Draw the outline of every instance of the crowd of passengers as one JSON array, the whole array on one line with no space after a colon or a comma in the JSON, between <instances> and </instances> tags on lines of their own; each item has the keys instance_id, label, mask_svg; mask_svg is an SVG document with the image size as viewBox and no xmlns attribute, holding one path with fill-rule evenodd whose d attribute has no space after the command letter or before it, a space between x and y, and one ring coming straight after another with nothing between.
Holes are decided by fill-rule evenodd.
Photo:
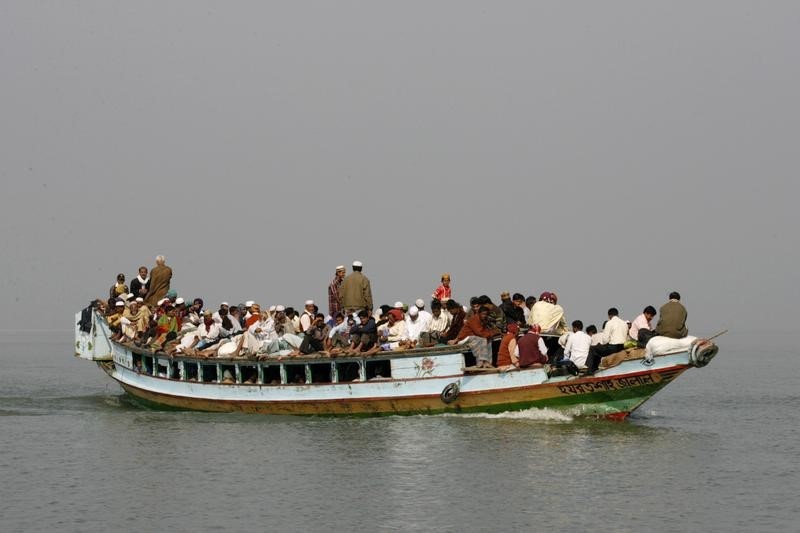
<instances>
[{"instance_id":1,"label":"crowd of passengers","mask_svg":"<svg viewBox=\"0 0 800 533\"><path fill-rule=\"evenodd\" d=\"M538 297L503 292L497 305L486 295L471 297L467 307L453 300L449 274L442 274L440 285L433 291L429 304L419 298L410 306L399 302L373 308L371 283L363 273L363 263L354 261L349 276L344 266L338 266L328 289L328 315L323 314L314 300L306 300L301 311L282 305L261 306L253 300L233 306L223 301L215 311L207 307L201 298L186 300L169 288L173 271L159 255L151 272L143 265L128 287L124 274L119 274L107 300L97 299L89 306L104 315L113 333L113 340L168 355L180 354L204 358L283 358L315 353L321 356L371 355L381 352L461 344L475 356L477 368L490 368L496 366L504 371L546 364L572 364L590 375L596 371L603 357L631 347L644 347L652 336L683 338L688 334L685 309L677 292L670 293L668 302L659 309L659 322L654 326L656 311L650 304L631 323L621 319L616 308L608 309L608 318L600 331L592 324L584 330L583 321L574 320L569 328L555 292L544 292ZM500 340L493 365L492 340Z\"/></svg>"}]
</instances>

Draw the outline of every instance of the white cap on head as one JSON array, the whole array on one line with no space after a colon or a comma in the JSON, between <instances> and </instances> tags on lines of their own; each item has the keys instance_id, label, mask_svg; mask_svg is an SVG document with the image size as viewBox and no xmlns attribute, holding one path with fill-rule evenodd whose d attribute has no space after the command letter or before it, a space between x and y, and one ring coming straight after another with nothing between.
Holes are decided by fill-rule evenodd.
<instances>
[{"instance_id":1,"label":"white cap on head","mask_svg":"<svg viewBox=\"0 0 800 533\"><path fill-rule=\"evenodd\" d=\"M251 300L249 300L245 302L245 307L251 307L255 302Z\"/></svg>"},{"instance_id":2,"label":"white cap on head","mask_svg":"<svg viewBox=\"0 0 800 533\"><path fill-rule=\"evenodd\" d=\"M346 269L344 265L340 265L336 267L336 271L345 271Z\"/></svg>"},{"instance_id":3,"label":"white cap on head","mask_svg":"<svg viewBox=\"0 0 800 533\"><path fill-rule=\"evenodd\" d=\"M417 316L419 313L419 309L415 306L411 306L408 311L408 314L411 316Z\"/></svg>"},{"instance_id":4,"label":"white cap on head","mask_svg":"<svg viewBox=\"0 0 800 533\"><path fill-rule=\"evenodd\" d=\"M271 312L275 312L276 310L276 305L272 305L269 307L269 311Z\"/></svg>"},{"instance_id":5,"label":"white cap on head","mask_svg":"<svg viewBox=\"0 0 800 533\"><path fill-rule=\"evenodd\" d=\"M120 307L118 306L123 306L125 305L123 301L118 300L117 302L116 300L115 306Z\"/></svg>"},{"instance_id":6,"label":"white cap on head","mask_svg":"<svg viewBox=\"0 0 800 533\"><path fill-rule=\"evenodd\" d=\"M417 299L415 303L417 308L421 309L424 308L425 302L424 304L424 300L420 299Z\"/></svg>"},{"instance_id":7,"label":"white cap on head","mask_svg":"<svg viewBox=\"0 0 800 533\"><path fill-rule=\"evenodd\" d=\"M230 307L229 303L227 302L223 302L219 305L221 306L225 306Z\"/></svg>"},{"instance_id":8,"label":"white cap on head","mask_svg":"<svg viewBox=\"0 0 800 533\"><path fill-rule=\"evenodd\" d=\"M282 305L277 305L275 309L277 312L281 312L285 311L285 307Z\"/></svg>"},{"instance_id":9,"label":"white cap on head","mask_svg":"<svg viewBox=\"0 0 800 533\"><path fill-rule=\"evenodd\" d=\"M353 267L363 267L363 265L361 261L354 261L352 264Z\"/></svg>"},{"instance_id":10,"label":"white cap on head","mask_svg":"<svg viewBox=\"0 0 800 533\"><path fill-rule=\"evenodd\" d=\"M403 307L403 303L400 301L398 301L394 303L393 307L396 308L401 308Z\"/></svg>"},{"instance_id":11,"label":"white cap on head","mask_svg":"<svg viewBox=\"0 0 800 533\"><path fill-rule=\"evenodd\" d=\"M137 297L135 300L135 302L139 303L143 303L144 302L144 298L140 297Z\"/></svg>"},{"instance_id":12,"label":"white cap on head","mask_svg":"<svg viewBox=\"0 0 800 533\"><path fill-rule=\"evenodd\" d=\"M306 300L305 303L306 306L309 306L314 305L314 301L312 300Z\"/></svg>"},{"instance_id":13,"label":"white cap on head","mask_svg":"<svg viewBox=\"0 0 800 533\"><path fill-rule=\"evenodd\" d=\"M175 300L175 305L180 305L185 303L185 301L183 298L179 297Z\"/></svg>"}]
</instances>

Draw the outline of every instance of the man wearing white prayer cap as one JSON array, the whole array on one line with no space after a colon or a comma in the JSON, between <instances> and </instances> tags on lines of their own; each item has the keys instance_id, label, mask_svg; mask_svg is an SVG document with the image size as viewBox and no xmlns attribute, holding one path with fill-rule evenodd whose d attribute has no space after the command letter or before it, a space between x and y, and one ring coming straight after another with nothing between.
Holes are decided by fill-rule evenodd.
<instances>
[{"instance_id":1,"label":"man wearing white prayer cap","mask_svg":"<svg viewBox=\"0 0 800 533\"><path fill-rule=\"evenodd\" d=\"M329 312L331 316L335 317L337 313L342 312L342 308L341 287L346 274L344 265L336 266L335 275L328 288Z\"/></svg>"},{"instance_id":2,"label":"man wearing white prayer cap","mask_svg":"<svg viewBox=\"0 0 800 533\"><path fill-rule=\"evenodd\" d=\"M245 321L249 320L252 315L251 308L256 303L252 300L247 300L244 305L245 305L246 311L244 317L245 315Z\"/></svg>"},{"instance_id":3,"label":"man wearing white prayer cap","mask_svg":"<svg viewBox=\"0 0 800 533\"><path fill-rule=\"evenodd\" d=\"M307 331L311 326L314 320L315 314L315 305L314 301L309 299L305 301L304 307L304 311L300 317L300 331L303 332Z\"/></svg>"},{"instance_id":4,"label":"man wearing white prayer cap","mask_svg":"<svg viewBox=\"0 0 800 533\"><path fill-rule=\"evenodd\" d=\"M346 276L342 284L341 289L342 304L345 310L348 314L362 310L367 310L368 314L372 314L373 304L370 280L362 274L363 264L359 261L353 261L353 271L350 275Z\"/></svg>"},{"instance_id":5,"label":"man wearing white prayer cap","mask_svg":"<svg viewBox=\"0 0 800 533\"><path fill-rule=\"evenodd\" d=\"M424 300L420 298L416 300L415 304L419 311L419 315L421 319L423 319L426 323L430 323L432 319L432 315L429 311L425 310L425 304Z\"/></svg>"},{"instance_id":6,"label":"man wearing white prayer cap","mask_svg":"<svg viewBox=\"0 0 800 533\"><path fill-rule=\"evenodd\" d=\"M221 324L223 320L222 316L219 311L225 309L225 314L228 314L230 310L230 306L228 302L221 302L219 310L215 311L212 316L213 320L218 324Z\"/></svg>"},{"instance_id":7,"label":"man wearing white prayer cap","mask_svg":"<svg viewBox=\"0 0 800 533\"><path fill-rule=\"evenodd\" d=\"M419 310L415 305L412 305L408 311L406 319L406 332L409 340L414 341L419 341L420 335L422 332L427 330L428 324L420 315Z\"/></svg>"}]
</instances>

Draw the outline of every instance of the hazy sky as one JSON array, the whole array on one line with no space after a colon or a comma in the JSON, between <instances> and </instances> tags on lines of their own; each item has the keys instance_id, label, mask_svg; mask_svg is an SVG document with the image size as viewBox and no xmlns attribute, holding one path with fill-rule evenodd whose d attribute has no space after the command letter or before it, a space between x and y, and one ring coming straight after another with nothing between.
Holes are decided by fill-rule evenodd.
<instances>
[{"instance_id":1,"label":"hazy sky","mask_svg":"<svg viewBox=\"0 0 800 533\"><path fill-rule=\"evenodd\" d=\"M106 294L118 271L130 276L161 252L175 271L173 287L186 297L203 296L211 306L223 300L295 305L314 297L327 312L326 288L337 264L363 260L378 304L429 296L443 271L452 272L455 297L462 302L479 293L556 291L569 319L600 323L611 305L630 320L646 305L661 306L670 290L682 291L692 333L705 336L725 327L741 330L796 329L800 149L800 2L562 2L369 1L271 2L37 2L6 0L0 3L0 214L1 330L71 329L74 313L94 297Z\"/></svg>"}]
</instances>

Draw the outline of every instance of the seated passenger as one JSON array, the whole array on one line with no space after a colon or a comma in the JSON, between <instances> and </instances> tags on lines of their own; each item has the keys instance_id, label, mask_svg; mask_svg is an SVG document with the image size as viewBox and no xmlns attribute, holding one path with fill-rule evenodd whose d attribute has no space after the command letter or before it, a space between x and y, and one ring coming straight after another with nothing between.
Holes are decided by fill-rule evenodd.
<instances>
[{"instance_id":1,"label":"seated passenger","mask_svg":"<svg viewBox=\"0 0 800 533\"><path fill-rule=\"evenodd\" d=\"M121 300L116 300L111 308L113 311L106 318L109 327L114 334L114 340L118 339L121 334L121 320L123 316L125 308L125 303Z\"/></svg>"},{"instance_id":2,"label":"seated passenger","mask_svg":"<svg viewBox=\"0 0 800 533\"><path fill-rule=\"evenodd\" d=\"M563 308L557 304L557 296L551 292L545 292L540 295L539 301L533 304L528 317L528 325L539 325L542 333L561 335L567 332Z\"/></svg>"},{"instance_id":3,"label":"seated passenger","mask_svg":"<svg viewBox=\"0 0 800 533\"><path fill-rule=\"evenodd\" d=\"M507 322L515 321L520 326L526 324L525 305L525 297L520 293L514 293L511 299L511 306L503 309L506 314Z\"/></svg>"},{"instance_id":4,"label":"seated passenger","mask_svg":"<svg viewBox=\"0 0 800 533\"><path fill-rule=\"evenodd\" d=\"M291 331L287 323L284 323L286 333L297 334L302 332L300 322L300 317L296 310L292 307L286 307L284 312L288 322L291 324Z\"/></svg>"},{"instance_id":5,"label":"seated passenger","mask_svg":"<svg viewBox=\"0 0 800 533\"><path fill-rule=\"evenodd\" d=\"M138 340L141 334L147 329L150 313L146 306L140 307L139 301L133 301L125 310L121 319L123 340L131 342Z\"/></svg>"},{"instance_id":6,"label":"seated passenger","mask_svg":"<svg viewBox=\"0 0 800 533\"><path fill-rule=\"evenodd\" d=\"M292 355L308 354L318 352L324 352L325 348L325 340L331 328L325 322L323 314L317 313L313 320L303 334L303 339L298 349Z\"/></svg>"},{"instance_id":7,"label":"seated passenger","mask_svg":"<svg viewBox=\"0 0 800 533\"><path fill-rule=\"evenodd\" d=\"M621 351L624 347L624 343L627 338L628 332L628 326L618 315L618 310L615 308L609 308L608 313L609 320L606 323L600 338L600 343L591 347L586 363L588 369L588 373L592 374L597 371L602 357Z\"/></svg>"},{"instance_id":8,"label":"seated passenger","mask_svg":"<svg viewBox=\"0 0 800 533\"><path fill-rule=\"evenodd\" d=\"M652 306L648 306L644 308L643 313L636 317L631 324L628 333L628 339L636 342L639 348L644 348L651 337L655 336L655 330L653 332L652 321L656 314L656 309Z\"/></svg>"},{"instance_id":9,"label":"seated passenger","mask_svg":"<svg viewBox=\"0 0 800 533\"><path fill-rule=\"evenodd\" d=\"M424 320L426 324L429 324L432 317L431 313L425 309L425 302L421 299L417 299L415 304L418 309L420 319Z\"/></svg>"},{"instance_id":10,"label":"seated passenger","mask_svg":"<svg viewBox=\"0 0 800 533\"><path fill-rule=\"evenodd\" d=\"M221 311L225 311L229 316L230 312L230 306L228 302L221 302L218 310L213 313L213 318L219 325L222 321Z\"/></svg>"},{"instance_id":11,"label":"seated passenger","mask_svg":"<svg viewBox=\"0 0 800 533\"><path fill-rule=\"evenodd\" d=\"M342 312L337 312L334 316L334 326L331 328L325 341L325 349L333 356L349 346L349 334L350 328L355 324L349 324L345 320Z\"/></svg>"},{"instance_id":12,"label":"seated passenger","mask_svg":"<svg viewBox=\"0 0 800 533\"><path fill-rule=\"evenodd\" d=\"M431 305L431 319L427 331L421 332L419 345L424 346L433 346L439 342L450 326L452 316L447 312L442 310L442 305L438 300L434 300Z\"/></svg>"},{"instance_id":13,"label":"seated passenger","mask_svg":"<svg viewBox=\"0 0 800 533\"><path fill-rule=\"evenodd\" d=\"M677 292L671 292L669 296L669 301L660 308L659 313L659 320L655 330L657 335L673 338L682 338L688 336L688 328L686 327L687 311L680 301L680 294Z\"/></svg>"},{"instance_id":14,"label":"seated passenger","mask_svg":"<svg viewBox=\"0 0 800 533\"><path fill-rule=\"evenodd\" d=\"M491 324L490 309L486 306L481 306L477 314L466 320L461 330L455 340L448 341L448 344L453 345L457 343L464 343L468 345L476 359L476 366L479 368L493 368L492 362L491 339L495 336L500 335L500 331Z\"/></svg>"},{"instance_id":15,"label":"seated passenger","mask_svg":"<svg viewBox=\"0 0 800 533\"><path fill-rule=\"evenodd\" d=\"M350 331L350 338L351 344L350 353L356 353L365 352L373 348L377 340L377 331L375 321L367 310L361 310L358 314L359 323L353 326Z\"/></svg>"},{"instance_id":16,"label":"seated passenger","mask_svg":"<svg viewBox=\"0 0 800 533\"><path fill-rule=\"evenodd\" d=\"M429 321L426 321L420 314L419 309L415 306L411 306L405 320L405 324L408 340L414 345L419 341L421 333L429 328Z\"/></svg>"},{"instance_id":17,"label":"seated passenger","mask_svg":"<svg viewBox=\"0 0 800 533\"><path fill-rule=\"evenodd\" d=\"M226 337L230 337L241 332L242 328L237 318L232 317L229 310L221 307L219 311L214 314L220 318L218 323L221 330L221 336ZM213 314L211 318L215 318Z\"/></svg>"},{"instance_id":18,"label":"seated passenger","mask_svg":"<svg viewBox=\"0 0 800 533\"><path fill-rule=\"evenodd\" d=\"M392 308L388 310L386 314L392 314L396 321L403 321L405 318L404 310L404 306L402 302L397 301Z\"/></svg>"},{"instance_id":19,"label":"seated passenger","mask_svg":"<svg viewBox=\"0 0 800 533\"><path fill-rule=\"evenodd\" d=\"M489 310L489 325L497 330L501 333L505 331L506 327L506 316L502 309L494 304L490 298L486 295L483 295L478 298L479 305L484 306Z\"/></svg>"},{"instance_id":20,"label":"seated passenger","mask_svg":"<svg viewBox=\"0 0 800 533\"><path fill-rule=\"evenodd\" d=\"M401 344L408 340L406 321L396 319L394 314L388 313L386 316L387 323L383 325L379 331L379 339L380 349L386 351L391 350L395 350L401 347Z\"/></svg>"},{"instance_id":21,"label":"seated passenger","mask_svg":"<svg viewBox=\"0 0 800 533\"><path fill-rule=\"evenodd\" d=\"M601 344L602 336L598 331L596 326L592 324L586 328L586 333L590 336L591 340L591 345L593 346Z\"/></svg>"},{"instance_id":22,"label":"seated passenger","mask_svg":"<svg viewBox=\"0 0 800 533\"><path fill-rule=\"evenodd\" d=\"M448 344L458 336L466 320L466 313L461 305L452 299L447 302L446 307L447 311L451 318L449 327L440 338L440 342Z\"/></svg>"},{"instance_id":23,"label":"seated passenger","mask_svg":"<svg viewBox=\"0 0 800 533\"><path fill-rule=\"evenodd\" d=\"M119 273L116 279L116 283L112 285L109 291L109 297L115 299L129 293L128 287L125 283L125 276L123 273Z\"/></svg>"},{"instance_id":24,"label":"seated passenger","mask_svg":"<svg viewBox=\"0 0 800 533\"><path fill-rule=\"evenodd\" d=\"M519 338L517 342L518 350L519 364L520 368L525 368L537 364L544 364L548 362L548 357L547 348L543 340L540 335L541 329L539 325L535 324L529 328L525 335Z\"/></svg>"},{"instance_id":25,"label":"seated passenger","mask_svg":"<svg viewBox=\"0 0 800 533\"><path fill-rule=\"evenodd\" d=\"M155 336L151 344L151 349L158 351L163 351L167 343L176 340L179 329L179 325L176 316L176 310L168 301L164 305L163 310L158 317L155 332Z\"/></svg>"},{"instance_id":26,"label":"seated passenger","mask_svg":"<svg viewBox=\"0 0 800 533\"><path fill-rule=\"evenodd\" d=\"M315 304L313 300L305 300L305 305L303 313L299 316L299 328L296 330L299 332L304 332L309 329L314 321L314 318L316 314L316 308Z\"/></svg>"},{"instance_id":27,"label":"seated passenger","mask_svg":"<svg viewBox=\"0 0 800 533\"><path fill-rule=\"evenodd\" d=\"M511 321L507 326L507 331L500 344L497 357L497 367L502 370L506 371L519 366L517 340L517 336L519 332L519 326L515 321Z\"/></svg>"},{"instance_id":28,"label":"seated passenger","mask_svg":"<svg viewBox=\"0 0 800 533\"><path fill-rule=\"evenodd\" d=\"M572 333L568 335L564 352L564 357L574 363L577 367L581 368L586 367L586 362L591 346L591 338L587 333L583 332L583 323L579 320L572 321Z\"/></svg>"}]
</instances>

